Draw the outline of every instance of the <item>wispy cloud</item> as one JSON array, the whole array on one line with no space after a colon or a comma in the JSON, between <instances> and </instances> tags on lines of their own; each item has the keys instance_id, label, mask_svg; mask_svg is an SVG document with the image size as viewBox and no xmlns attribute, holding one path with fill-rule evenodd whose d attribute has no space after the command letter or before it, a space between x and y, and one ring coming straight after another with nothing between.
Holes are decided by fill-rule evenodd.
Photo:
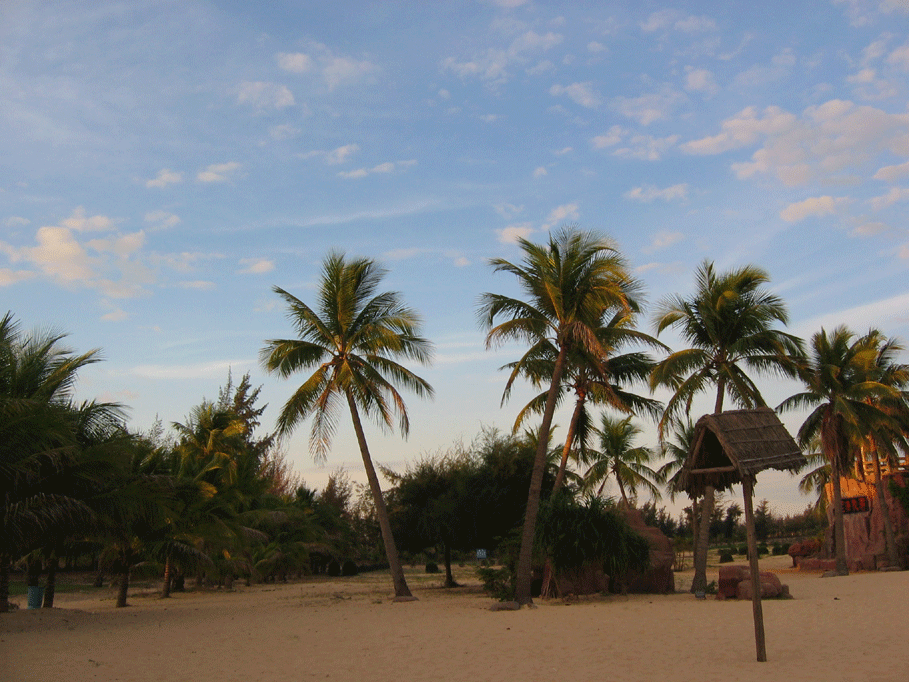
<instances>
[{"instance_id":1,"label":"wispy cloud","mask_svg":"<svg viewBox=\"0 0 909 682\"><path fill-rule=\"evenodd\" d=\"M241 167L241 164L237 162L229 162L218 164L212 164L206 167L205 170L199 172L197 176L198 181L206 183L218 183L227 182L233 179Z\"/></svg>"},{"instance_id":2,"label":"wispy cloud","mask_svg":"<svg viewBox=\"0 0 909 682\"><path fill-rule=\"evenodd\" d=\"M682 183L660 189L652 185L647 185L635 187L622 194L627 199L647 203L651 202L658 199L665 201L678 200L683 200L687 198L688 190L688 184Z\"/></svg>"},{"instance_id":3,"label":"wispy cloud","mask_svg":"<svg viewBox=\"0 0 909 682\"><path fill-rule=\"evenodd\" d=\"M416 160L404 160L406 161L386 162L370 168L362 168L347 172L343 171L338 173L338 176L345 179L359 179L376 174L390 174L400 170L408 168L416 164Z\"/></svg>"},{"instance_id":4,"label":"wispy cloud","mask_svg":"<svg viewBox=\"0 0 909 682\"><path fill-rule=\"evenodd\" d=\"M596 93L591 82L579 82L564 86L559 84L553 85L550 89L550 94L554 96L566 96L570 99L578 104L587 108L596 108L601 104L602 100L600 96Z\"/></svg>"},{"instance_id":5,"label":"wispy cloud","mask_svg":"<svg viewBox=\"0 0 909 682\"><path fill-rule=\"evenodd\" d=\"M330 151L316 150L308 152L302 155L303 158L311 158L315 157L320 158L328 165L339 165L345 162L360 149L358 144L352 143L335 148Z\"/></svg>"},{"instance_id":6,"label":"wispy cloud","mask_svg":"<svg viewBox=\"0 0 909 682\"><path fill-rule=\"evenodd\" d=\"M237 272L240 274L264 274L273 271L275 268L274 260L262 258L246 258L239 261L241 268Z\"/></svg>"},{"instance_id":7,"label":"wispy cloud","mask_svg":"<svg viewBox=\"0 0 909 682\"><path fill-rule=\"evenodd\" d=\"M166 168L159 171L154 179L146 181L145 186L149 188L163 188L170 184L174 184L182 182L183 177L182 173L172 171Z\"/></svg>"},{"instance_id":8,"label":"wispy cloud","mask_svg":"<svg viewBox=\"0 0 909 682\"><path fill-rule=\"evenodd\" d=\"M373 62L338 53L321 43L310 43L307 52L287 53L279 53L275 57L279 67L287 72L295 74L316 74L322 78L329 91L332 91L339 87L352 85L360 82L379 71L379 67Z\"/></svg>"},{"instance_id":9,"label":"wispy cloud","mask_svg":"<svg viewBox=\"0 0 909 682\"><path fill-rule=\"evenodd\" d=\"M812 197L789 205L781 211L780 217L787 222L798 222L810 217L819 217L836 214L848 203L848 198L826 196Z\"/></svg>"},{"instance_id":10,"label":"wispy cloud","mask_svg":"<svg viewBox=\"0 0 909 682\"><path fill-rule=\"evenodd\" d=\"M244 82L238 87L237 100L239 104L248 104L259 110L274 109L282 109L295 104L295 98L289 89L285 85L269 82L257 81L253 82Z\"/></svg>"}]
</instances>

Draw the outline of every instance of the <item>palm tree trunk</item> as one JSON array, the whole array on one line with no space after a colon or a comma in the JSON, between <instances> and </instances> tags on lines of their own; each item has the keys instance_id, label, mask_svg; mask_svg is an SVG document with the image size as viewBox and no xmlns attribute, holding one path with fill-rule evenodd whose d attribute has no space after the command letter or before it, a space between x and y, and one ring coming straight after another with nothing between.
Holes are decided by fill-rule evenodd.
<instances>
[{"instance_id":1,"label":"palm tree trunk","mask_svg":"<svg viewBox=\"0 0 909 682\"><path fill-rule=\"evenodd\" d=\"M556 361L539 432L539 440L529 489L520 549L516 570L516 588L515 599L519 605L532 604L531 590L532 586L532 557L545 465L551 425L563 373L568 347L562 343Z\"/></svg>"},{"instance_id":2,"label":"palm tree trunk","mask_svg":"<svg viewBox=\"0 0 909 682\"><path fill-rule=\"evenodd\" d=\"M451 548L449 542L444 542L444 559L446 574L445 587L449 588L458 586L453 577L451 566Z\"/></svg>"},{"instance_id":3,"label":"palm tree trunk","mask_svg":"<svg viewBox=\"0 0 909 682\"><path fill-rule=\"evenodd\" d=\"M699 515L697 501L698 503L698 495L692 495L691 516L692 540L692 555L693 567L697 562L697 547L699 535L698 534L699 526L698 521ZM694 593L694 585L692 584L691 592Z\"/></svg>"},{"instance_id":4,"label":"palm tree trunk","mask_svg":"<svg viewBox=\"0 0 909 682\"><path fill-rule=\"evenodd\" d=\"M56 552L52 552L48 560L47 573L42 608L53 608L55 595L56 576L59 566L59 557Z\"/></svg>"},{"instance_id":5,"label":"palm tree trunk","mask_svg":"<svg viewBox=\"0 0 909 682\"><path fill-rule=\"evenodd\" d=\"M847 560L844 526L844 517L842 503L841 483L840 476L839 457L837 454L831 463L832 467L832 475L834 527L834 536L836 567L836 572L840 575L849 575Z\"/></svg>"},{"instance_id":6,"label":"palm tree trunk","mask_svg":"<svg viewBox=\"0 0 909 682\"><path fill-rule=\"evenodd\" d=\"M0 613L5 613L9 612L9 570L10 560L8 555L0 553Z\"/></svg>"},{"instance_id":7,"label":"palm tree trunk","mask_svg":"<svg viewBox=\"0 0 909 682\"><path fill-rule=\"evenodd\" d=\"M347 391L347 399L360 450L374 502L389 566L393 581L396 601L406 601L415 600L407 584L397 551L386 506L377 475L372 462L355 401L351 393Z\"/></svg>"},{"instance_id":8,"label":"palm tree trunk","mask_svg":"<svg viewBox=\"0 0 909 682\"><path fill-rule=\"evenodd\" d=\"M127 607L127 598L129 586L130 572L128 566L120 572L120 581L116 605L117 608Z\"/></svg>"},{"instance_id":9,"label":"palm tree trunk","mask_svg":"<svg viewBox=\"0 0 909 682\"><path fill-rule=\"evenodd\" d=\"M557 475L553 488L553 492L558 491L563 483L566 467L572 444L574 440L578 422L583 409L585 399L584 395L579 393L570 423L567 436L563 450Z\"/></svg>"},{"instance_id":10,"label":"palm tree trunk","mask_svg":"<svg viewBox=\"0 0 909 682\"><path fill-rule=\"evenodd\" d=\"M714 487L707 485L705 489L700 514L698 534L695 541L694 558L695 569L691 591L697 594L706 591L707 584L706 575L707 556L709 543L710 519L714 504Z\"/></svg>"},{"instance_id":11,"label":"palm tree trunk","mask_svg":"<svg viewBox=\"0 0 909 682\"><path fill-rule=\"evenodd\" d=\"M885 495L885 490L882 478L882 474L879 454L875 439L872 436L870 444L875 468L875 483L880 513L882 515L885 534L885 542L890 566L899 566L900 562L895 539L895 535L887 501Z\"/></svg>"},{"instance_id":12,"label":"palm tree trunk","mask_svg":"<svg viewBox=\"0 0 909 682\"><path fill-rule=\"evenodd\" d=\"M168 552L165 563L161 598L169 598L171 595L171 589L173 574L173 564L171 554Z\"/></svg>"}]
</instances>

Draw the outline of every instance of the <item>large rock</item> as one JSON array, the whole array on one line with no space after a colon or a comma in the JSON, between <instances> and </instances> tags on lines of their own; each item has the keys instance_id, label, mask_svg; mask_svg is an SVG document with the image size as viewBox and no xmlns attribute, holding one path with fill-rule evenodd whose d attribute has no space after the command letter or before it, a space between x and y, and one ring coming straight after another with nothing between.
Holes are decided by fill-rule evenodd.
<instances>
[{"instance_id":1,"label":"large rock","mask_svg":"<svg viewBox=\"0 0 909 682\"><path fill-rule=\"evenodd\" d=\"M717 599L721 600L729 598L750 600L753 594L750 570L750 566L736 565L720 566L718 584ZM761 598L776 598L789 596L787 586L782 585L778 577L770 571L759 571L761 587Z\"/></svg>"},{"instance_id":2,"label":"large rock","mask_svg":"<svg viewBox=\"0 0 909 682\"><path fill-rule=\"evenodd\" d=\"M626 519L632 529L647 539L650 545L650 567L644 574L632 574L625 577L628 591L634 593L654 593L661 594L675 592L674 573L672 569L675 561L675 554L671 540L657 528L648 526L644 522L641 514L638 510L631 508L624 510Z\"/></svg>"},{"instance_id":3,"label":"large rock","mask_svg":"<svg viewBox=\"0 0 909 682\"><path fill-rule=\"evenodd\" d=\"M787 595L789 589L782 585L778 577L771 572L765 571L759 573L760 581L761 599L778 598L784 595L784 590ZM751 600L754 592L750 577L738 583L737 592L737 598L744 600Z\"/></svg>"},{"instance_id":4,"label":"large rock","mask_svg":"<svg viewBox=\"0 0 909 682\"><path fill-rule=\"evenodd\" d=\"M572 595L580 596L600 593L608 591L609 577L599 566L588 564L578 569L559 571L554 576L557 593L562 598Z\"/></svg>"},{"instance_id":5,"label":"large rock","mask_svg":"<svg viewBox=\"0 0 909 682\"><path fill-rule=\"evenodd\" d=\"M737 598L737 593L738 585L750 575L750 569L748 566L736 565L725 565L719 567L719 573L717 597L718 600L733 598Z\"/></svg>"}]
</instances>

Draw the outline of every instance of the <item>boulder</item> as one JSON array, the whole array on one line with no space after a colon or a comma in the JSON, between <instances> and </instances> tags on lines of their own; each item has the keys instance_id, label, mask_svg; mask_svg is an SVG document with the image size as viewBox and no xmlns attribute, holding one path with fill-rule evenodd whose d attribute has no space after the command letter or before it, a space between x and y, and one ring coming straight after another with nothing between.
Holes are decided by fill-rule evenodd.
<instances>
[{"instance_id":1,"label":"boulder","mask_svg":"<svg viewBox=\"0 0 909 682\"><path fill-rule=\"evenodd\" d=\"M737 591L738 585L750 575L750 569L748 566L736 565L726 565L719 568L718 590L716 598L720 600L732 598L737 598Z\"/></svg>"},{"instance_id":2,"label":"boulder","mask_svg":"<svg viewBox=\"0 0 909 682\"><path fill-rule=\"evenodd\" d=\"M630 508L624 510L625 517L630 527L636 532L647 539L650 545L650 568L642 574L633 574L626 577L628 591L634 593L653 593L660 594L673 593L675 589L673 566L675 561L675 554L672 542L664 533L657 528L645 525L641 514L637 509Z\"/></svg>"},{"instance_id":3,"label":"boulder","mask_svg":"<svg viewBox=\"0 0 909 682\"><path fill-rule=\"evenodd\" d=\"M761 599L778 598L784 595L784 587L779 579L774 573L766 571L761 571L759 575L760 579ZM750 577L738 583L737 592L737 598L744 600L751 600L754 593ZM788 595L788 587L785 591Z\"/></svg>"}]
</instances>

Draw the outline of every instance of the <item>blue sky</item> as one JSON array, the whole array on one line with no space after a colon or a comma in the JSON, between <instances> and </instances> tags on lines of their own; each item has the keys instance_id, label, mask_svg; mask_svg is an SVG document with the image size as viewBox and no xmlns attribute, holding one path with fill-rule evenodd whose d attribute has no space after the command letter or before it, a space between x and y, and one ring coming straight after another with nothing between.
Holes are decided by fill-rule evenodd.
<instances>
[{"instance_id":1,"label":"blue sky","mask_svg":"<svg viewBox=\"0 0 909 682\"><path fill-rule=\"evenodd\" d=\"M26 328L51 326L67 332L74 349L102 348L105 361L82 373L79 394L127 404L134 428L180 420L204 397L215 398L230 369L263 385L269 427L295 383L265 376L256 362L263 341L291 333L273 285L310 300L321 260L331 248L378 259L388 269L387 284L421 312L437 353L434 366L418 370L437 390L434 402L409 401L413 427L408 441L373 430L369 434L375 460L391 467L473 437L483 425L509 428L529 390L499 407L505 375L497 369L521 353L518 347L488 352L474 312L481 292L518 293L506 275L491 273L489 257L520 258L514 238L544 239L548 229L572 222L613 237L645 285L649 302L691 290L695 267L706 258L725 268L752 262L770 272L772 290L788 301L792 331L803 336L841 323L909 339L909 233L905 216L909 194L909 4L904 0L837 0L806 5L778 2L380 2L46 2L6 0L0 11L0 294ZM285 446L309 485L319 486L338 465L360 478L359 454L343 420L325 466L312 464L304 427ZM784 512L805 506L790 476L765 474L755 491ZM776 404L797 387L763 380L767 401ZM784 420L795 431L798 414Z\"/></svg>"}]
</instances>

